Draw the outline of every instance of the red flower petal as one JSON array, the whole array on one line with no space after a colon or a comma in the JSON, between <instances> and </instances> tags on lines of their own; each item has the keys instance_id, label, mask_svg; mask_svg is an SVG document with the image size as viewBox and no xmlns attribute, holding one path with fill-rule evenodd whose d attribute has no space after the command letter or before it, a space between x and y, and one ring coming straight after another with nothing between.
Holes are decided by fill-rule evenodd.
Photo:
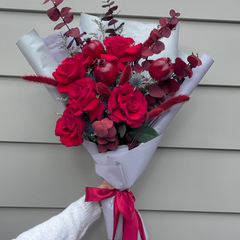
<instances>
[{"instance_id":1,"label":"red flower petal","mask_svg":"<svg viewBox=\"0 0 240 240\"><path fill-rule=\"evenodd\" d=\"M126 119L126 118L121 112L119 109L117 109L113 112L112 113L111 115L110 113L111 117L110 118L114 117L113 116L120 120L125 121Z\"/></svg>"},{"instance_id":2,"label":"red flower petal","mask_svg":"<svg viewBox=\"0 0 240 240\"><path fill-rule=\"evenodd\" d=\"M105 144L103 145L99 144L98 146L98 150L102 153L106 152L108 149Z\"/></svg>"},{"instance_id":3,"label":"red flower petal","mask_svg":"<svg viewBox=\"0 0 240 240\"><path fill-rule=\"evenodd\" d=\"M63 144L68 147L74 146L78 146L82 144L83 143L83 139L82 138L80 139L79 140L77 136L76 136L72 138L69 137L69 136L63 135L65 136L61 136L60 139L60 140L62 143Z\"/></svg>"},{"instance_id":4,"label":"red flower petal","mask_svg":"<svg viewBox=\"0 0 240 240\"><path fill-rule=\"evenodd\" d=\"M99 125L101 125L101 122L99 121L94 121L92 124L93 129L95 130L95 128Z\"/></svg>"},{"instance_id":5,"label":"red flower petal","mask_svg":"<svg viewBox=\"0 0 240 240\"><path fill-rule=\"evenodd\" d=\"M108 142L108 140L104 138L100 137L97 137L97 143L100 144L107 144Z\"/></svg>"},{"instance_id":6,"label":"red flower petal","mask_svg":"<svg viewBox=\"0 0 240 240\"><path fill-rule=\"evenodd\" d=\"M106 136L107 138L111 137L110 138L115 136L117 132L115 126L113 126L109 129L108 130L108 134Z\"/></svg>"},{"instance_id":7,"label":"red flower petal","mask_svg":"<svg viewBox=\"0 0 240 240\"><path fill-rule=\"evenodd\" d=\"M109 142L115 142L117 139L115 136L113 137L105 137L105 139Z\"/></svg>"},{"instance_id":8,"label":"red flower petal","mask_svg":"<svg viewBox=\"0 0 240 240\"><path fill-rule=\"evenodd\" d=\"M64 84L59 83L57 86L58 91L61 93L67 93L68 94L69 93L71 89L73 84L75 83L74 82L67 84L68 85Z\"/></svg>"},{"instance_id":9,"label":"red flower petal","mask_svg":"<svg viewBox=\"0 0 240 240\"><path fill-rule=\"evenodd\" d=\"M109 129L113 127L113 121L108 118L105 118L101 120L101 123L105 128Z\"/></svg>"},{"instance_id":10,"label":"red flower petal","mask_svg":"<svg viewBox=\"0 0 240 240\"><path fill-rule=\"evenodd\" d=\"M118 59L116 56L107 54L101 54L101 56L100 54L101 58L107 60L105 61L113 62L115 65L117 63Z\"/></svg>"},{"instance_id":11,"label":"red flower petal","mask_svg":"<svg viewBox=\"0 0 240 240\"><path fill-rule=\"evenodd\" d=\"M108 129L103 127L102 125L97 125L95 128L95 129L97 136L101 137L105 137L108 133Z\"/></svg>"},{"instance_id":12,"label":"red flower petal","mask_svg":"<svg viewBox=\"0 0 240 240\"><path fill-rule=\"evenodd\" d=\"M120 142L116 141L112 143L108 143L106 147L110 150L116 150L119 144L119 143Z\"/></svg>"}]
</instances>

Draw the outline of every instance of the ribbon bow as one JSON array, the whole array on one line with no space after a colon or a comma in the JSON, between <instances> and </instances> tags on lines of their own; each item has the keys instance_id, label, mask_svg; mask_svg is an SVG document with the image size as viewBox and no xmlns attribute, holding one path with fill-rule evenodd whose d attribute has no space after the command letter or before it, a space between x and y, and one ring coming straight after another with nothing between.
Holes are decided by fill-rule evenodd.
<instances>
[{"instance_id":1,"label":"ribbon bow","mask_svg":"<svg viewBox=\"0 0 240 240\"><path fill-rule=\"evenodd\" d=\"M141 219L137 211L134 206L135 198L132 192L128 192L127 190L123 191L116 189L112 190L88 187L86 189L86 196L85 201L100 201L107 198L115 196L114 201L114 225L113 236L112 240L114 240L117 228L118 221L120 212L123 217L123 240L138 240L138 230L139 230L142 240L146 240L144 230Z\"/></svg>"}]
</instances>

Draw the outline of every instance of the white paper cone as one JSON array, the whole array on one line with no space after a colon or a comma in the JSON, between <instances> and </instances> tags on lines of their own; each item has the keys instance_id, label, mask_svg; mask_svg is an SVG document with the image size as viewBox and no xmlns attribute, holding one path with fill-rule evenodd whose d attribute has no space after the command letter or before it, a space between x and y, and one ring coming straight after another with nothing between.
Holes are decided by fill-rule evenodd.
<instances>
[{"instance_id":1,"label":"white paper cone","mask_svg":"<svg viewBox=\"0 0 240 240\"><path fill-rule=\"evenodd\" d=\"M34 29L24 36L16 43L22 53L36 74L45 76L52 77L52 73L54 72L58 65L58 64L48 49L44 42ZM65 97L67 95L59 93L56 87L45 85L45 87L56 105L61 113L66 109L65 104L56 100L59 98Z\"/></svg>"}]
</instances>

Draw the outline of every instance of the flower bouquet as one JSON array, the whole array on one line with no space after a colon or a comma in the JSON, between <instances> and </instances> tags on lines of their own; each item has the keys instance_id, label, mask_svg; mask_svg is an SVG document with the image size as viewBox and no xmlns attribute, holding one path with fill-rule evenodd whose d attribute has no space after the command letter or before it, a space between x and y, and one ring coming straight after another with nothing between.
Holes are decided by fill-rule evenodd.
<instances>
[{"instance_id":1,"label":"flower bouquet","mask_svg":"<svg viewBox=\"0 0 240 240\"><path fill-rule=\"evenodd\" d=\"M71 28L67 25L74 19L69 7L58 8L63 0L50 1L54 4L47 12L50 19L54 21L62 19L53 29L60 29L65 26L69 30L42 38L33 30L19 40L17 44L37 75L23 76L24 80L43 83L60 110L60 117L56 124L55 132L63 144L69 147L83 144L94 160L96 173L117 189L113 190L86 188L86 201L96 201L103 200L103 210L107 229L108 239L122 239L126 240L139 239L149 239L140 215L134 205L135 200L133 194L128 190L145 169L157 147L165 129L194 89L210 67L213 62L211 58L206 55L199 56L192 54L188 56L178 51L178 33L179 13L171 10L169 19L161 18L158 26L130 21L120 22L114 13L118 8L112 1L107 0L102 7L108 10L98 18L81 13L81 27ZM142 30L139 38L139 29Z\"/></svg>"}]
</instances>

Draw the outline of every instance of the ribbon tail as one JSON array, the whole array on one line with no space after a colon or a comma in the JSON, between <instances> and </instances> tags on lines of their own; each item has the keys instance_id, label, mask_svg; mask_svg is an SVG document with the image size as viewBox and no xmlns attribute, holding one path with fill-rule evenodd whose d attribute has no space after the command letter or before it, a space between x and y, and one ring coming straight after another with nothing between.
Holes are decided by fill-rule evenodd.
<instances>
[{"instance_id":1,"label":"ribbon tail","mask_svg":"<svg viewBox=\"0 0 240 240\"><path fill-rule=\"evenodd\" d=\"M117 227L120 213L116 205L116 199L114 199L114 223L113 236L112 240L116 239L115 238Z\"/></svg>"},{"instance_id":2,"label":"ribbon tail","mask_svg":"<svg viewBox=\"0 0 240 240\"><path fill-rule=\"evenodd\" d=\"M121 239L126 240L137 240L138 238L138 225L137 218L133 218L135 219L131 221L129 220L127 220L123 218L123 238Z\"/></svg>"},{"instance_id":3,"label":"ribbon tail","mask_svg":"<svg viewBox=\"0 0 240 240\"><path fill-rule=\"evenodd\" d=\"M135 210L135 213L138 219L139 226L139 230L140 234L142 240L146 240L145 232L144 229L141 218L137 210Z\"/></svg>"},{"instance_id":4,"label":"ribbon tail","mask_svg":"<svg viewBox=\"0 0 240 240\"><path fill-rule=\"evenodd\" d=\"M141 218L137 210L135 208L135 216L133 220L131 221L124 219L123 220L123 229L124 227L123 236L123 240L137 240L138 238L138 230L140 234L142 240L146 240L145 232L144 229Z\"/></svg>"}]
</instances>

